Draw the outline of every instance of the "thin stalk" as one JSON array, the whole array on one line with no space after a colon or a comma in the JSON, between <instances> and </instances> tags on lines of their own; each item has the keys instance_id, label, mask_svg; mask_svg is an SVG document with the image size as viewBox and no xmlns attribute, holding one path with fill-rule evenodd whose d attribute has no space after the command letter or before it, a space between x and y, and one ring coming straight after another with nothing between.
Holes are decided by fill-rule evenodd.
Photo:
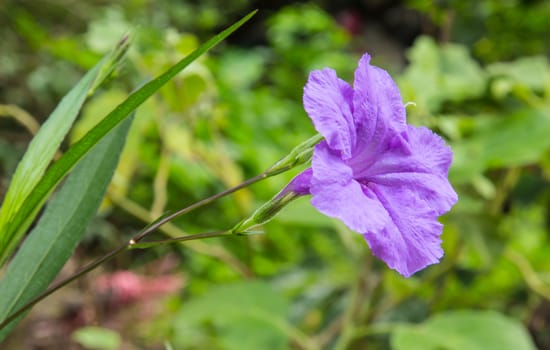
<instances>
[{"instance_id":1,"label":"thin stalk","mask_svg":"<svg viewBox=\"0 0 550 350\"><path fill-rule=\"evenodd\" d=\"M0 325L0 330L6 326L21 315L40 301L47 297L59 289L75 280L85 274L91 271L101 264L110 260L122 252L126 250L128 245L124 244L107 254L84 267L72 275L52 285L44 292L29 301L24 305L8 316Z\"/></svg>"},{"instance_id":2,"label":"thin stalk","mask_svg":"<svg viewBox=\"0 0 550 350\"><path fill-rule=\"evenodd\" d=\"M253 276L253 274L249 267L238 259L225 248L221 245L209 245L198 240L190 242L187 242L186 247L191 249L198 253L206 255L217 259L231 267L238 273L245 278L249 278ZM115 205L121 208L125 211L146 223L150 222L152 218L149 211L131 200L123 196L120 196L110 193L109 198ZM168 237L175 238L189 235L183 230L172 222L169 222L160 227L158 230Z\"/></svg>"},{"instance_id":3,"label":"thin stalk","mask_svg":"<svg viewBox=\"0 0 550 350\"><path fill-rule=\"evenodd\" d=\"M135 247L132 247L137 244L133 238L127 243L120 246L116 249L87 265L72 275L54 284L44 292L28 302L22 307L17 310L13 313L0 324L0 329L8 325L12 321L33 306L56 291L94 269L105 262L110 260L119 254ZM187 241L227 235L228 231L218 231L214 232L211 232L195 234L186 236L176 239L158 241L159 244L169 243L177 241ZM151 242L149 243L144 243L142 248L153 246L155 242Z\"/></svg>"},{"instance_id":4,"label":"thin stalk","mask_svg":"<svg viewBox=\"0 0 550 350\"><path fill-rule=\"evenodd\" d=\"M223 191L204 199L173 213L158 219L142 230L126 243L95 261L87 265L72 275L54 284L44 292L32 299L24 305L8 316L5 320L0 323L0 330L42 300L61 288L94 269L103 263L110 260L119 254L127 250L131 249L147 236L164 224L180 216L239 190L275 174L267 171L249 179L236 186ZM185 236L176 240L183 241L187 241L212 237L227 235L229 231L218 231L216 232L211 232Z\"/></svg>"},{"instance_id":5,"label":"thin stalk","mask_svg":"<svg viewBox=\"0 0 550 350\"><path fill-rule=\"evenodd\" d=\"M199 201L191 205L173 213L166 216L160 218L147 227L139 233L132 239L135 243L139 243L141 240L164 224L176 218L193 210L208 204L214 201L230 194L248 186L266 178L270 176L270 174L265 172L247 180L236 186L221 192Z\"/></svg>"},{"instance_id":6,"label":"thin stalk","mask_svg":"<svg viewBox=\"0 0 550 350\"><path fill-rule=\"evenodd\" d=\"M181 242L200 239L225 236L229 235L233 235L230 230L225 230L223 231L216 231L208 232L197 234L189 235L175 238L160 240L144 242L145 243L139 243L132 241L129 242L128 249L143 249L155 246L174 243L177 242Z\"/></svg>"}]
</instances>

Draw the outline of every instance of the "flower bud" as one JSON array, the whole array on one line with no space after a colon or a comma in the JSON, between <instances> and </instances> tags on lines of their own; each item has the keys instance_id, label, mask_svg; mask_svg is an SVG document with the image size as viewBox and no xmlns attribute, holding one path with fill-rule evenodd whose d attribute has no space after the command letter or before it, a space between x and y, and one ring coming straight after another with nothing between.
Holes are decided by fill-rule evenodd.
<instances>
[{"instance_id":1,"label":"flower bud","mask_svg":"<svg viewBox=\"0 0 550 350\"><path fill-rule=\"evenodd\" d=\"M323 139L323 135L317 134L312 137L298 145L286 156L277 162L267 170L268 176L272 176L281 173L301 164L307 163L311 159L313 152L314 146Z\"/></svg>"},{"instance_id":2,"label":"flower bud","mask_svg":"<svg viewBox=\"0 0 550 350\"><path fill-rule=\"evenodd\" d=\"M258 226L266 223L275 217L279 213L281 209L293 200L303 195L309 194L309 186L312 173L310 168L308 168L290 181L289 184L269 201L264 204L259 208L248 218L243 220L230 230L232 234L247 234L252 233L252 229Z\"/></svg>"}]
</instances>

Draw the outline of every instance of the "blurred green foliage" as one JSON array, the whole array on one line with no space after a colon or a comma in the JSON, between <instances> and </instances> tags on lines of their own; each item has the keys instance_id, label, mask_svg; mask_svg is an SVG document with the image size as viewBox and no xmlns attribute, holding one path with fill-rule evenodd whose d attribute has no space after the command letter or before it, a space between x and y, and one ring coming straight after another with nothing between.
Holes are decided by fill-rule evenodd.
<instances>
[{"instance_id":1,"label":"blurred green foliage","mask_svg":"<svg viewBox=\"0 0 550 350\"><path fill-rule=\"evenodd\" d=\"M487 0L473 1L445 0L436 2L424 0L405 0L407 4L425 13L451 37L453 41L462 43L471 48L475 56L485 62L492 62L517 58L526 55L533 55L547 52L550 45L550 28L546 22L550 14L550 2L542 0Z\"/></svg>"},{"instance_id":2,"label":"blurred green foliage","mask_svg":"<svg viewBox=\"0 0 550 350\"><path fill-rule=\"evenodd\" d=\"M447 139L456 155L450 176L461 201L441 221L446 225L443 238L446 255L442 262L406 280L373 258L361 237L315 211L305 197L291 204L279 217L265 226L265 235L208 241L203 244L164 247L136 255L111 267L138 269L160 256L173 253L179 257L178 273L188 278L182 294L168 298L157 315L118 329L125 341L146 348L168 341L176 349L339 349L431 349L489 349L488 344L504 344L498 348L528 349L549 347L550 307L550 220L550 79L548 18L550 6L546 1L455 1L429 2L412 0L404 2L430 19L451 42L443 43L421 35L405 53L409 65L395 75L406 103L410 123L429 126ZM262 24L263 40L257 41L258 24L252 24L242 44L228 42L181 73L138 111L123 156L100 215L100 228L91 228L85 245L92 255L95 241L104 252L159 214L184 206L263 171L314 132L300 99L309 70L329 66L349 82L365 45L342 28L330 14L313 4L297 4L266 12ZM2 11L0 63L0 101L20 105L39 117L47 115L57 98L74 84L83 68L88 68L131 26L137 31L129 66L120 72L120 79L89 102L71 137L76 140L130 91L195 48L203 36L228 23L247 8L246 2L181 2L137 0L107 4L100 1L77 2L66 8L54 0L43 3L8 1ZM267 180L183 218L164 233L177 234L229 228L283 187L296 171ZM17 143L2 141L2 165L7 175L14 165L4 148ZM375 57L375 64L385 66L384 57ZM61 23L73 29L64 32ZM395 73L399 67L384 67Z\"/></svg>"}]
</instances>

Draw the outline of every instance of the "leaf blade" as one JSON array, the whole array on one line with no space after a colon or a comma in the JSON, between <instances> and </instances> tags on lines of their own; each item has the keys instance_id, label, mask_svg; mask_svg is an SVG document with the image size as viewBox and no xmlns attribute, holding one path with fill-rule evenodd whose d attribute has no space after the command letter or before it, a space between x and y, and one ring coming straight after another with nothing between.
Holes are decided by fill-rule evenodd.
<instances>
[{"instance_id":1,"label":"leaf blade","mask_svg":"<svg viewBox=\"0 0 550 350\"><path fill-rule=\"evenodd\" d=\"M4 320L18 308L46 289L72 254L74 249L84 234L86 225L91 219L100 205L108 185L113 175L131 123L131 119L127 119L97 145L75 169L61 189L47 207L42 217L10 264L3 278L0 282L0 294L2 298L0 302L0 321ZM17 319L0 331L0 340L6 335L10 328L17 324Z\"/></svg>"},{"instance_id":2,"label":"leaf blade","mask_svg":"<svg viewBox=\"0 0 550 350\"><path fill-rule=\"evenodd\" d=\"M79 112L94 81L105 61L101 61L83 77L71 91L64 97L45 122L31 142L23 157L19 163L13 176L0 211L0 265L12 250L17 240L16 230L12 230L10 224L26 199L40 180L55 153Z\"/></svg>"},{"instance_id":3,"label":"leaf blade","mask_svg":"<svg viewBox=\"0 0 550 350\"><path fill-rule=\"evenodd\" d=\"M392 349L398 350L407 349L413 349L434 350L438 349L457 350L461 349L492 350L534 350L535 346L525 328L520 322L493 311L459 310L461 311L449 311L435 315L425 322L419 325L406 325L399 327L392 333L391 340Z\"/></svg>"}]
</instances>

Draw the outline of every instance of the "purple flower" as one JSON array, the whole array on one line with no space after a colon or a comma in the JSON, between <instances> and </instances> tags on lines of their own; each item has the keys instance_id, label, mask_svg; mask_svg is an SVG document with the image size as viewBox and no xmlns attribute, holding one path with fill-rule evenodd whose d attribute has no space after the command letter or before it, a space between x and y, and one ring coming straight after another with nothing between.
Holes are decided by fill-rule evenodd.
<instances>
[{"instance_id":1,"label":"purple flower","mask_svg":"<svg viewBox=\"0 0 550 350\"><path fill-rule=\"evenodd\" d=\"M351 229L362 234L375 255L381 259L390 267L407 277L430 264L437 263L443 254L440 236L443 228L436 218L449 210L457 201L457 195L448 181L448 170L452 160L452 151L439 136L426 128L407 125L405 108L397 86L387 72L370 64L370 56L366 53L359 62L355 75L353 88L346 82L338 78L334 70L327 68L311 72L304 90L304 106L316 129L326 139L315 146L311 167L296 177L287 188L301 194L311 194L313 206L323 214L339 219Z\"/></svg>"}]
</instances>

